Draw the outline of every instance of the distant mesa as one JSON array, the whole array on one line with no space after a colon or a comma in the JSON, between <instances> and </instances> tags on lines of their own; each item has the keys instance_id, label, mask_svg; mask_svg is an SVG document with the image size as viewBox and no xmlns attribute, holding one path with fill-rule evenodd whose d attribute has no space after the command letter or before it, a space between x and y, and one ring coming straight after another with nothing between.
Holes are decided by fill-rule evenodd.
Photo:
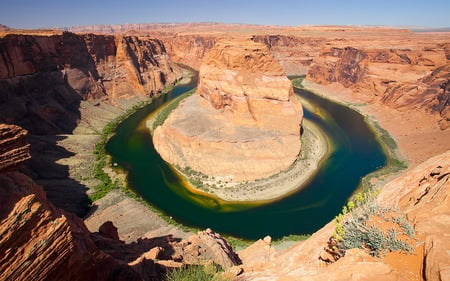
<instances>
[{"instance_id":1,"label":"distant mesa","mask_svg":"<svg viewBox=\"0 0 450 281\"><path fill-rule=\"evenodd\" d=\"M302 107L293 94L292 84L266 45L247 39L229 39L218 41L205 57L200 69L197 93L185 99L169 116L163 125L155 130L153 138L155 147L165 161L183 168L189 168L211 176L220 177L227 181L245 181L268 177L288 168L297 158L301 147L300 132L303 115Z\"/></svg>"},{"instance_id":2,"label":"distant mesa","mask_svg":"<svg viewBox=\"0 0 450 281\"><path fill-rule=\"evenodd\" d=\"M0 25L0 32L7 31L9 31L13 29L5 25L1 24Z\"/></svg>"}]
</instances>

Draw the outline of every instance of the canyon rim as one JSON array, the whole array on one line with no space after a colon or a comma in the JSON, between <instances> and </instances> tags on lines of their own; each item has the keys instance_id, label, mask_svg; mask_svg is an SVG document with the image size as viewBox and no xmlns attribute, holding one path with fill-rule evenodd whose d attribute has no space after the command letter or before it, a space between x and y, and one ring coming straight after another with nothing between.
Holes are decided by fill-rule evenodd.
<instances>
[{"instance_id":1,"label":"canyon rim","mask_svg":"<svg viewBox=\"0 0 450 281\"><path fill-rule=\"evenodd\" d=\"M222 82L225 73L234 74L231 65L222 70L213 59L204 57L217 46L225 47L234 35L229 32L229 24L151 26L132 31L137 26L122 26L115 29L132 35L96 35L86 32L113 33L115 28L102 26L77 28L77 33L54 31L24 31L2 28L0 72L1 123L17 124L28 130L32 158L16 171L29 156L24 130L12 125L0 125L1 150L0 259L0 280L26 280L30 275L39 280L68 277L72 280L162 280L165 272L187 264L202 264L202 259L213 259L231 274L230 280L377 280L446 280L449 275L448 208L449 180L449 79L450 43L448 33L417 33L400 29L347 27L284 27L232 26L253 40L243 44L273 54L267 69L281 74L274 61L282 66L283 73L305 75L304 86L334 100L349 103L364 114L377 120L397 141L399 148L412 167L397 175L397 179L386 185L381 178L379 202L381 206L395 206L413 222L418 240L412 256L401 252L389 253L388 257L373 257L361 249L350 250L338 262L323 262L328 258L324 251L334 230L333 221L304 242L295 243L289 250L276 250L268 237L235 255L220 235L208 230L188 238L190 234L177 232L150 214L145 205L125 196L118 188L96 202L84 221L75 215L84 216L87 210L80 207L98 182L90 176L93 161L92 148L100 139L99 131L111 120L152 93L157 94L181 77L181 71L173 62L185 63L198 69L204 60L207 73L202 79L199 91L190 102L201 102L202 109L230 116L239 110L239 118L229 118L241 126L264 119L259 115L260 104L285 104L290 98L288 84L277 81L276 86L286 90L284 96L265 95L271 98L237 95L223 95L216 92L216 88L229 93ZM298 131L301 118L299 109L289 128ZM149 31L157 38L148 38ZM270 122L263 125L270 131Z\"/></svg>"}]
</instances>

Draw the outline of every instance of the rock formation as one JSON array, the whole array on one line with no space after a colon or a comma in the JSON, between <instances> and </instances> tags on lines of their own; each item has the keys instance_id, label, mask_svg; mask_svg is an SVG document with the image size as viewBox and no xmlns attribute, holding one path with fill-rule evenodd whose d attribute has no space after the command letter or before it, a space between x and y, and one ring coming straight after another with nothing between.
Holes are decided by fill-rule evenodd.
<instances>
[{"instance_id":1,"label":"rock formation","mask_svg":"<svg viewBox=\"0 0 450 281\"><path fill-rule=\"evenodd\" d=\"M382 187L377 200L381 206L390 208L395 207L406 214L409 221L413 222L416 233L417 240L415 252L410 255L397 252L388 254L379 258L373 257L360 249L348 250L343 258L334 263L326 265L320 262L319 258L334 230L334 222L329 223L306 240L297 244L282 254L273 254L273 250L267 245L259 241L242 252L244 275L235 280L383 280L445 280L449 275L449 249L448 222L450 218L450 200L448 195L450 191L450 151L447 152L432 158ZM267 255L266 259L247 259L264 250Z\"/></svg>"},{"instance_id":2,"label":"rock formation","mask_svg":"<svg viewBox=\"0 0 450 281\"><path fill-rule=\"evenodd\" d=\"M80 183L80 177L90 176L93 167L85 164L93 162L85 159L85 163L72 165L79 171L72 172L66 163L74 163L67 158L87 157L91 156L92 143L83 145L86 141L95 143L101 128L136 103L162 91L165 87L172 84L182 76L178 66L170 61L163 44L157 39L128 36L96 35L92 34L78 35L67 32L51 35L39 34L9 34L0 38L0 122L19 125L29 131L32 158L22 170L43 186L49 199L58 207L82 216L86 214L90 199L86 195L87 187ZM63 149L61 142L71 142L71 149ZM73 138L74 133L83 136ZM89 150L83 156L86 145ZM74 179L74 173L81 175Z\"/></svg>"},{"instance_id":3,"label":"rock formation","mask_svg":"<svg viewBox=\"0 0 450 281\"><path fill-rule=\"evenodd\" d=\"M81 100L118 102L118 99L135 96L150 96L160 91L168 84L172 83L181 76L179 69L170 63L162 43L155 39L143 39L129 36L77 35L65 32L61 35L46 36L30 35L8 35L0 39L0 121L18 124L35 134L64 133L71 133L81 117L80 104Z\"/></svg>"},{"instance_id":4,"label":"rock formation","mask_svg":"<svg viewBox=\"0 0 450 281\"><path fill-rule=\"evenodd\" d=\"M119 240L117 229L109 220L101 225L98 233L91 233L77 216L54 207L48 200L42 188L26 175L13 170L29 158L29 145L24 139L26 131L16 126L0 124L0 143L6 145L2 147L0 178L0 280L161 280L164 273L172 267L179 267L184 264L204 264L206 260L227 269L240 264L240 260L226 240L210 230L200 232L185 241L170 237L140 238L136 241L127 244ZM4 155L14 155L5 161Z\"/></svg>"},{"instance_id":5,"label":"rock formation","mask_svg":"<svg viewBox=\"0 0 450 281\"><path fill-rule=\"evenodd\" d=\"M166 161L184 168L189 167L204 174L222 177L227 180L238 181L252 180L267 177L287 168L295 161L300 150L300 128L303 115L301 106L293 95L292 85L265 45L248 40L220 40L203 60L197 94L185 99L177 109L173 111L163 125L155 130L153 139L156 149Z\"/></svg>"},{"instance_id":6,"label":"rock formation","mask_svg":"<svg viewBox=\"0 0 450 281\"><path fill-rule=\"evenodd\" d=\"M21 128L17 126L12 125L0 124L0 171L4 171L8 169L14 169L30 158L29 145L26 138L27 132Z\"/></svg>"},{"instance_id":7,"label":"rock formation","mask_svg":"<svg viewBox=\"0 0 450 281\"><path fill-rule=\"evenodd\" d=\"M338 83L364 97L371 102L380 102L398 110L404 111L417 108L433 112L438 112L442 118L440 122L442 130L449 127L448 108L450 104L448 100L448 85L450 80L449 63L445 50L436 47L425 50L370 48L360 48L347 47L343 48L332 48L324 50L314 61L309 70L307 78L312 81L323 84Z\"/></svg>"},{"instance_id":8,"label":"rock formation","mask_svg":"<svg viewBox=\"0 0 450 281\"><path fill-rule=\"evenodd\" d=\"M97 249L90 237L90 233L79 218L72 214L57 209L48 201L42 188L25 175L10 169L20 165L29 157L29 146L23 139L26 132L16 126L1 125L0 143L6 144L4 152L21 157L12 157L6 164L3 160L0 172L0 280L25 280L29 279L38 280L105 280L139 280L138 274L130 269L126 264L119 262ZM8 171L3 170L7 167Z\"/></svg>"},{"instance_id":9,"label":"rock formation","mask_svg":"<svg viewBox=\"0 0 450 281\"><path fill-rule=\"evenodd\" d=\"M141 280L158 279L166 268L181 266L184 262L214 257L230 265L237 260L215 233L205 232L184 241L168 236L144 237L133 242L118 240L114 224L104 223L98 233L90 233L76 216L54 207L47 199L58 202L67 209L81 205L77 192L86 197L86 189L74 191L67 180L70 175L65 164L59 164L61 159L79 155L80 139L95 137L96 131L121 112L122 103L128 98L145 97L158 92L179 77L180 71L168 58L199 68L204 57L219 39L230 36L230 26L220 26L214 24L181 26L168 24L149 27L138 25L93 27L89 29L109 33L121 33L127 30L139 35L156 34L160 40L134 36L84 35L56 32L16 35L5 35L9 30L1 25L0 52L0 121L19 124L29 131L34 150L27 172L40 180L47 193L30 178L13 170L29 157L28 144L24 141L26 132L16 126L0 125L0 280L56 279L87 280ZM449 116L449 74L450 44L448 34L422 33L380 28L324 27L274 28L233 25L233 29L267 46L287 74L308 74L307 80L330 86L338 92L343 88L362 98L363 102L394 108L393 113L423 110L425 115L440 114L440 128L448 132ZM241 253L245 275L235 280L379 280L421 280L445 280L450 274L448 268L449 174L450 154L446 153L430 160L384 187L379 198L380 204L399 206L416 226L419 247L413 256L394 253L394 260L405 262L406 268L386 258L375 258L358 249L347 251L346 256L335 263L326 266L318 260L335 226L330 223L307 240L282 253L277 253L265 239ZM231 120L239 126L261 123L258 109L263 101L281 105L283 100L241 95L242 91L230 91L220 82L240 71L236 65L247 65L245 57L222 72L218 66L226 63L216 58L209 58L205 70L213 75L202 75L203 99L199 95L182 106L199 105L199 111L225 124ZM428 157L448 146L448 137L443 133L431 135L424 144L412 136L410 142L418 142L419 151L425 147L441 147L425 153ZM201 144L215 145L228 151L248 151L244 144L217 142L193 142L192 153L199 153L194 146ZM188 143L193 139L172 132L174 138ZM252 71L242 77L254 89ZM89 161L80 160L74 165L90 170ZM79 129L82 138L71 139L69 134ZM418 263L408 264L410 257L417 258ZM274 146L273 142L268 141L259 146ZM190 128L202 132L203 122L198 127ZM268 90L265 95L274 97L273 92ZM222 134L210 132L210 138ZM406 119L407 123L416 123L414 119ZM214 254L204 249L218 250ZM79 124L88 124L81 130ZM214 166L216 161L204 165ZM57 174L57 180L50 179Z\"/></svg>"}]
</instances>

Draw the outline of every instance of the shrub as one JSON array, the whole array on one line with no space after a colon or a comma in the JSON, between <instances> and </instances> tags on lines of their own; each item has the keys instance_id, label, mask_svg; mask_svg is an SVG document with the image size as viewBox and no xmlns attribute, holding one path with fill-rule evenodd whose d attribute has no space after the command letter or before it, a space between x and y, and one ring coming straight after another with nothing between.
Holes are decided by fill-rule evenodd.
<instances>
[{"instance_id":1,"label":"shrub","mask_svg":"<svg viewBox=\"0 0 450 281\"><path fill-rule=\"evenodd\" d=\"M225 279L221 278L214 272L210 272L203 266L197 266L191 265L193 266L184 266L180 268L175 269L169 272L165 277L164 281L212 281L210 280L217 281L225 281Z\"/></svg>"},{"instance_id":2,"label":"shrub","mask_svg":"<svg viewBox=\"0 0 450 281\"><path fill-rule=\"evenodd\" d=\"M410 243L398 237L404 235L410 238L414 238L414 228L404 215L400 215L395 210L388 208L384 208L378 205L375 200L377 192L368 191L356 194L343 209L341 213L335 218L335 230L330 242L331 250L338 258L344 255L346 250L354 248L359 248L367 250L372 256L379 256L388 251L401 251L409 253L414 249ZM387 231L383 231L379 226L384 223L385 225L391 224L395 225Z\"/></svg>"}]
</instances>

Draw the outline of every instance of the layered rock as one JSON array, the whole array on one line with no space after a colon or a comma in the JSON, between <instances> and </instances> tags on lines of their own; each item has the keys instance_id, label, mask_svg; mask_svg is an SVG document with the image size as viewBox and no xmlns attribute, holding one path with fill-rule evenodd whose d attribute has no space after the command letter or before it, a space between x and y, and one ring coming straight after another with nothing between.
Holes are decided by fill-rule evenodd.
<instances>
[{"instance_id":1,"label":"layered rock","mask_svg":"<svg viewBox=\"0 0 450 281\"><path fill-rule=\"evenodd\" d=\"M450 104L448 100L448 85L450 80L449 63L445 49L440 46L434 46L421 50L414 50L406 48L389 49L358 48L351 47L339 48L335 47L323 50L321 54L315 59L308 72L307 79L317 83L324 84L338 83L371 102L379 102L402 111L417 109L425 110L429 112L437 112L442 116L441 125L442 129L448 128L448 108Z\"/></svg>"},{"instance_id":2,"label":"layered rock","mask_svg":"<svg viewBox=\"0 0 450 281\"><path fill-rule=\"evenodd\" d=\"M197 234L192 236L175 246L176 252L174 253L182 258L183 263L188 264L202 264L206 262L212 262L221 266L224 271L234 266L241 264L241 260L233 250L230 244L219 234L214 232L210 229L206 229L205 231L202 231Z\"/></svg>"},{"instance_id":3,"label":"layered rock","mask_svg":"<svg viewBox=\"0 0 450 281\"><path fill-rule=\"evenodd\" d=\"M79 218L72 214L57 209L48 201L42 188L25 175L10 169L16 167L29 157L29 147L24 140L25 131L16 126L8 126L1 124L0 142L6 146L2 146L3 155L13 155L22 157L13 157L7 162L2 161L2 169L0 173L0 280L65 280L112 280L139 280L139 275L126 265L115 260L110 256L98 250L94 243L90 238L90 233Z\"/></svg>"},{"instance_id":4,"label":"layered rock","mask_svg":"<svg viewBox=\"0 0 450 281\"><path fill-rule=\"evenodd\" d=\"M300 128L303 115L301 106L293 95L292 85L281 68L265 45L253 41L241 40L220 40L205 58L199 74L200 78L197 94L185 99L177 109L173 111L163 125L157 128L153 138L156 149L166 161L184 168L189 167L208 175L218 176L233 181L241 181L267 177L287 168L295 161L300 150Z\"/></svg>"},{"instance_id":5,"label":"layered rock","mask_svg":"<svg viewBox=\"0 0 450 281\"><path fill-rule=\"evenodd\" d=\"M12 169L16 168L24 162L30 158L29 145L26 138L27 132L21 128L17 126L13 125L0 124L0 171L3 171L7 169Z\"/></svg>"},{"instance_id":6,"label":"layered rock","mask_svg":"<svg viewBox=\"0 0 450 281\"><path fill-rule=\"evenodd\" d=\"M0 122L20 125L30 133L29 139L32 147L32 158L22 170L44 187L48 197L57 207L73 212L82 217L86 214L90 201L87 195L88 188L82 178L88 178L92 171L93 156L91 151L94 143L98 141L98 134L106 124L140 101L160 92L168 85L172 84L181 77L181 70L170 61L162 42L156 39L128 36L96 35L92 34L78 35L67 32L52 32L54 35L46 35L36 31L35 35L10 34L0 38ZM89 186L97 185L88 181Z\"/></svg>"},{"instance_id":7,"label":"layered rock","mask_svg":"<svg viewBox=\"0 0 450 281\"><path fill-rule=\"evenodd\" d=\"M136 96L147 97L160 91L168 84L172 83L181 76L179 69L170 63L164 47L160 41L155 39L126 36L80 35L65 32L61 35L46 36L40 35L24 35L10 34L0 39L0 121L18 124L33 133L43 134L54 133L71 133L80 117L80 104L82 100L118 102L118 98Z\"/></svg>"}]
</instances>

